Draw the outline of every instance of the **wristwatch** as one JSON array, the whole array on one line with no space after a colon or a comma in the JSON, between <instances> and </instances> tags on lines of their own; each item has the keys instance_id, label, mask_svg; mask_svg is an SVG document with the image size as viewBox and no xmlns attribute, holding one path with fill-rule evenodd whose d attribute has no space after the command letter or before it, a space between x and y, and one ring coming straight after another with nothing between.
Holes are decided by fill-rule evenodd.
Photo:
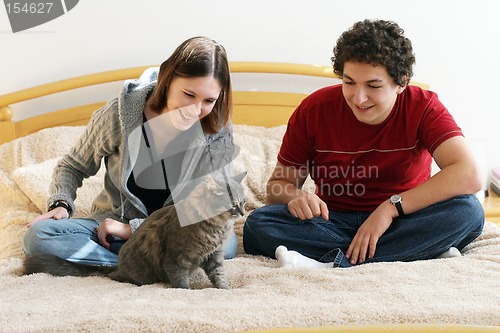
<instances>
[{"instance_id":1,"label":"wristwatch","mask_svg":"<svg viewBox=\"0 0 500 333\"><path fill-rule=\"evenodd\" d=\"M394 205L396 208L400 217L405 215L403 210L402 203L402 199L400 195L396 194L395 194L390 197L390 203Z\"/></svg>"},{"instance_id":2,"label":"wristwatch","mask_svg":"<svg viewBox=\"0 0 500 333\"><path fill-rule=\"evenodd\" d=\"M50 211L56 208L57 207L62 207L66 209L69 215L71 215L72 211L70 206L69 205L69 204L62 200L58 200L54 202L48 207L48 211Z\"/></svg>"}]
</instances>

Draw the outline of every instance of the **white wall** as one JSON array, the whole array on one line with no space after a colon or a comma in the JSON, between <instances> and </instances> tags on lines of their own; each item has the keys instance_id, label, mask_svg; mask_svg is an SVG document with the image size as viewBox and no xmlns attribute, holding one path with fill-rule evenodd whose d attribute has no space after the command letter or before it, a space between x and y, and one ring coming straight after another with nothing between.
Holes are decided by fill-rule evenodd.
<instances>
[{"instance_id":1,"label":"white wall","mask_svg":"<svg viewBox=\"0 0 500 333\"><path fill-rule=\"evenodd\" d=\"M493 0L422 0L416 1L382 0L377 1L293 0L187 0L179 1L157 0L81 0L75 8L62 17L24 32L12 34L5 10L0 9L0 94L59 79L110 69L161 63L183 39L195 35L205 35L216 39L225 46L232 61L276 61L330 65L331 51L338 36L356 21L366 18L377 18L395 20L404 28L408 37L412 40L417 59L414 80L427 82L450 110L464 131L482 166L485 182L489 168L500 165L500 151L496 132L500 124L498 92L500 32ZM29 105L29 109L43 112L43 102ZM49 98L47 103L61 102ZM67 100L76 98L68 94ZM23 117L20 111L15 117Z\"/></svg>"}]
</instances>

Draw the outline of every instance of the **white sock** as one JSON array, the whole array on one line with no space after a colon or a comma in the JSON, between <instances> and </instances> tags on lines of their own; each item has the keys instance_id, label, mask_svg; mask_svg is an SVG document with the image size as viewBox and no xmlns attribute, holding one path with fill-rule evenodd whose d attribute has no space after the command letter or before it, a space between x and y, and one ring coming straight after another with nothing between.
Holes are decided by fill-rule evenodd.
<instances>
[{"instance_id":1,"label":"white sock","mask_svg":"<svg viewBox=\"0 0 500 333\"><path fill-rule=\"evenodd\" d=\"M291 267L304 268L332 268L334 264L330 263L323 263L307 257L295 251L289 251L285 246L281 245L275 249L275 255L278 261L278 267L291 268Z\"/></svg>"},{"instance_id":2,"label":"white sock","mask_svg":"<svg viewBox=\"0 0 500 333\"><path fill-rule=\"evenodd\" d=\"M446 258L461 257L462 255L458 249L454 247L449 247L451 248L437 257L438 258L443 259L441 258Z\"/></svg>"}]
</instances>

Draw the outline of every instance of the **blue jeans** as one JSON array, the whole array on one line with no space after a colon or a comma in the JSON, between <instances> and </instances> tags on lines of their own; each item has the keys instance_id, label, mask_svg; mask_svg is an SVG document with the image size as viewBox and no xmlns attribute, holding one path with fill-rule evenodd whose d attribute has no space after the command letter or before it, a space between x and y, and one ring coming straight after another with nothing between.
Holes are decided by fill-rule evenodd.
<instances>
[{"instance_id":1,"label":"blue jeans","mask_svg":"<svg viewBox=\"0 0 500 333\"><path fill-rule=\"evenodd\" d=\"M71 218L58 220L50 219L40 221L32 225L27 231L24 237L24 251L27 255L46 254L52 254L71 261L92 265L108 265L113 266L117 265L118 253L125 241L118 238L113 239L110 243L110 250L100 244L96 232L98 224L95 220L82 218ZM225 244L224 248L225 258L228 259L235 257L238 245L238 240L236 235L233 231Z\"/></svg>"},{"instance_id":2,"label":"blue jeans","mask_svg":"<svg viewBox=\"0 0 500 333\"><path fill-rule=\"evenodd\" d=\"M291 215L286 206L279 204L261 207L253 211L246 220L243 231L243 244L246 253L274 258L276 246L283 245L308 257L323 262L332 262L334 267L348 267L352 266L344 255L359 228L372 212L351 212L329 211L329 222L320 217L306 220L301 220ZM437 203L414 213L396 219L378 241L374 258L365 260L365 263L374 262L411 261L435 258L452 247L462 249L481 234L484 223L484 210L474 195L464 195Z\"/></svg>"}]
</instances>

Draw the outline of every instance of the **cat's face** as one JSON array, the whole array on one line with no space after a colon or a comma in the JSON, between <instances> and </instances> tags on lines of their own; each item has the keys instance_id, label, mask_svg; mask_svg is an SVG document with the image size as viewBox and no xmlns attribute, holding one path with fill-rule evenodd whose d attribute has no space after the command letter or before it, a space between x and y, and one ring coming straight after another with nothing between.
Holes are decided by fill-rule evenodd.
<instances>
[{"instance_id":1,"label":"cat's face","mask_svg":"<svg viewBox=\"0 0 500 333\"><path fill-rule=\"evenodd\" d=\"M199 182L193 189L186 198L175 203L175 207L178 219L181 226L189 225L208 220L219 216L223 219L215 219L222 223L241 215L245 215L245 193L241 182L247 173L243 173L233 177L224 177L223 174L218 174L216 179L209 175Z\"/></svg>"},{"instance_id":2,"label":"cat's face","mask_svg":"<svg viewBox=\"0 0 500 333\"><path fill-rule=\"evenodd\" d=\"M241 183L246 175L246 172L244 172L239 174L232 177L227 177L221 185L221 181L217 181L209 175L207 181L207 188L212 192L211 194L215 196L219 196L223 201L227 201L227 203L219 202L230 212L233 217L242 216L246 213L245 204L246 204L245 195L243 187ZM226 200L221 198L226 197Z\"/></svg>"}]
</instances>

